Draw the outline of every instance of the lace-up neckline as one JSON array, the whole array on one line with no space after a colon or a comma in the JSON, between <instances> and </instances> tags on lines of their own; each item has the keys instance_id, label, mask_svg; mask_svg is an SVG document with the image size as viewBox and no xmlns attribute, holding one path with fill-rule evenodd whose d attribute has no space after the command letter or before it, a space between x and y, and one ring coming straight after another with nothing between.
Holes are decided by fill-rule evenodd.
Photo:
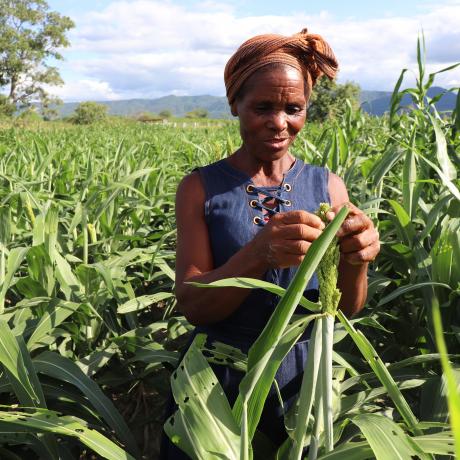
<instances>
[{"instance_id":1,"label":"lace-up neckline","mask_svg":"<svg viewBox=\"0 0 460 460\"><path fill-rule=\"evenodd\" d=\"M222 163L232 175L236 175L244 179L246 191L248 196L248 205L254 210L253 217L253 224L259 226L264 226L269 221L270 217L279 212L288 210L292 205L289 195L293 187L293 183L301 167L301 162L296 159L290 169L283 174L283 178L281 184L274 186L256 186L253 182L252 178L242 171L234 167L227 160ZM273 204L273 206L268 205Z\"/></svg>"}]
</instances>

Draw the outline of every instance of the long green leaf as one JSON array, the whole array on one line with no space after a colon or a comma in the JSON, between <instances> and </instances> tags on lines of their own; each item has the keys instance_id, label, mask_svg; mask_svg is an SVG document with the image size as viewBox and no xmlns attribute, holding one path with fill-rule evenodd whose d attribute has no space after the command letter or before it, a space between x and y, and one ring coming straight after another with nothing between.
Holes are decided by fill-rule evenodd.
<instances>
[{"instance_id":1,"label":"long green leaf","mask_svg":"<svg viewBox=\"0 0 460 460\"><path fill-rule=\"evenodd\" d=\"M439 167L427 158L421 155L420 154L420 158L421 158L435 170L442 180L443 183L457 200L460 200L460 191L456 185L450 179Z\"/></svg>"},{"instance_id":2,"label":"long green leaf","mask_svg":"<svg viewBox=\"0 0 460 460\"><path fill-rule=\"evenodd\" d=\"M61 300L62 299L53 299L50 303L47 309L42 316L39 321L27 343L28 349L33 349L37 342L38 342L46 335L55 328L61 324L80 307L81 304L73 302Z\"/></svg>"},{"instance_id":3,"label":"long green leaf","mask_svg":"<svg viewBox=\"0 0 460 460\"><path fill-rule=\"evenodd\" d=\"M240 394L232 409L237 421L242 421L243 411L243 400L248 401L248 422L249 438L253 437L262 412L263 406L271 386L272 381L261 379L256 383L252 380L262 375L262 371L252 372L253 368L258 368L261 362L270 363L270 358L281 338L302 296L307 284L348 213L348 209L344 206L337 214L334 219L326 228L317 240L313 242L297 271L286 292L278 304L264 329L256 341L251 347L248 354L248 372L240 384ZM246 388L246 393L242 390Z\"/></svg>"},{"instance_id":4,"label":"long green leaf","mask_svg":"<svg viewBox=\"0 0 460 460\"><path fill-rule=\"evenodd\" d=\"M213 371L199 349L205 339L203 335L198 334L184 357L181 363L171 377L171 384L174 397L179 409L165 424L165 431L173 442L195 459L206 460L210 458L218 458L239 460L240 446L238 426L234 418L228 401Z\"/></svg>"},{"instance_id":5,"label":"long green leaf","mask_svg":"<svg viewBox=\"0 0 460 460\"><path fill-rule=\"evenodd\" d=\"M392 207L394 211L397 218L397 224L399 224L400 233L402 237L405 244L412 248L415 236L415 230L412 223L410 217L406 211L399 203L394 200L389 199L388 202Z\"/></svg>"},{"instance_id":6,"label":"long green leaf","mask_svg":"<svg viewBox=\"0 0 460 460\"><path fill-rule=\"evenodd\" d=\"M375 458L374 453L372 449L367 442L349 442L340 445L333 451L322 456L318 457L318 460L364 460L371 459Z\"/></svg>"},{"instance_id":7,"label":"long green leaf","mask_svg":"<svg viewBox=\"0 0 460 460\"><path fill-rule=\"evenodd\" d=\"M7 266L7 270L6 274L0 293L0 314L3 314L4 310L4 305L6 293L10 286L14 275L20 266L29 249L30 248L26 248L21 247L17 248L13 248L10 252L8 257Z\"/></svg>"},{"instance_id":8,"label":"long green leaf","mask_svg":"<svg viewBox=\"0 0 460 460\"><path fill-rule=\"evenodd\" d=\"M353 423L357 425L369 443L374 453L377 460L404 460L412 458L416 456L421 459L428 460L430 457L422 451L422 449L393 421L381 415L373 414L361 414L352 418Z\"/></svg>"},{"instance_id":9,"label":"long green leaf","mask_svg":"<svg viewBox=\"0 0 460 460\"><path fill-rule=\"evenodd\" d=\"M457 388L457 381L455 377L454 372L448 358L447 347L444 338L440 308L436 297L433 295L432 302L432 311L436 345L439 351L440 355L443 372L447 382L448 393L447 398L450 422L454 436L456 457L460 459L460 395Z\"/></svg>"},{"instance_id":10,"label":"long green leaf","mask_svg":"<svg viewBox=\"0 0 460 460\"><path fill-rule=\"evenodd\" d=\"M414 188L417 177L415 158L415 138L416 130L414 127L411 137L410 144L408 147L405 157L403 169L403 181L402 185L403 199L403 206L412 221L415 215L414 196Z\"/></svg>"},{"instance_id":11,"label":"long green leaf","mask_svg":"<svg viewBox=\"0 0 460 460\"><path fill-rule=\"evenodd\" d=\"M146 295L137 297L126 302L119 306L117 310L119 314L125 314L139 311L145 309L153 304L169 298L173 297L173 294L168 292L160 292L154 294Z\"/></svg>"},{"instance_id":12,"label":"long green leaf","mask_svg":"<svg viewBox=\"0 0 460 460\"><path fill-rule=\"evenodd\" d=\"M393 292L384 297L378 302L377 306L381 306L388 303L404 294L405 294L414 290L417 290L424 287L431 286L436 286L445 288L451 291L451 287L448 284L435 282L433 281L429 281L427 282L423 282L410 285L401 286L393 291Z\"/></svg>"},{"instance_id":13,"label":"long green leaf","mask_svg":"<svg viewBox=\"0 0 460 460\"><path fill-rule=\"evenodd\" d=\"M440 432L438 433L414 437L412 438L417 444L424 452L431 453L439 455L446 455L458 458L455 451L453 436L452 432Z\"/></svg>"},{"instance_id":14,"label":"long green leaf","mask_svg":"<svg viewBox=\"0 0 460 460\"><path fill-rule=\"evenodd\" d=\"M94 430L88 428L84 425L71 417L60 417L54 412L45 410L41 410L33 413L6 411L0 411L0 432L18 433L31 432L54 433L79 439L84 444L106 459L111 460L134 460L134 458L106 437Z\"/></svg>"},{"instance_id":15,"label":"long green leaf","mask_svg":"<svg viewBox=\"0 0 460 460\"><path fill-rule=\"evenodd\" d=\"M440 169L445 177L452 181L457 178L457 172L455 167L449 158L447 150L447 143L445 135L440 126L439 121L430 114L428 114L434 129L436 141L436 155L437 159Z\"/></svg>"},{"instance_id":16,"label":"long green leaf","mask_svg":"<svg viewBox=\"0 0 460 460\"><path fill-rule=\"evenodd\" d=\"M114 431L117 435L125 444L130 452L137 453L137 445L126 423L109 398L107 398L96 383L85 375L79 367L74 362L55 353L51 352L44 352L33 360L35 368L37 372L71 384L78 388L84 394L97 410L99 414Z\"/></svg>"},{"instance_id":17,"label":"long green leaf","mask_svg":"<svg viewBox=\"0 0 460 460\"><path fill-rule=\"evenodd\" d=\"M193 282L186 283L199 287L208 288L231 287L235 287L249 289L262 289L282 297L287 290L282 287L266 281L242 277L236 277L234 278L229 278L215 281L208 284ZM310 301L302 296L299 303L302 306L313 312L319 312L321 309L321 305Z\"/></svg>"},{"instance_id":18,"label":"long green leaf","mask_svg":"<svg viewBox=\"0 0 460 460\"><path fill-rule=\"evenodd\" d=\"M409 428L415 434L421 434L420 430L418 427L418 421L413 413L411 409L388 370L367 338L361 332L356 330L343 313L339 309L337 316L348 332L362 354L380 381L387 390L390 397Z\"/></svg>"},{"instance_id":19,"label":"long green leaf","mask_svg":"<svg viewBox=\"0 0 460 460\"><path fill-rule=\"evenodd\" d=\"M40 398L36 393L30 381L29 374L24 362L19 345L14 335L6 322L0 320L0 361L7 373L12 387L16 389L17 396L30 406L35 406L40 402Z\"/></svg>"}]
</instances>

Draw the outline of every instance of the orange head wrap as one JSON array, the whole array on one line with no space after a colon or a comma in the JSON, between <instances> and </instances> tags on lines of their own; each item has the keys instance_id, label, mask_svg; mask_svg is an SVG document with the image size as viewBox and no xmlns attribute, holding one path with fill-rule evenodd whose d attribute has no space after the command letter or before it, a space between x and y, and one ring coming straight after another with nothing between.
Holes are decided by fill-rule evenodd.
<instances>
[{"instance_id":1,"label":"orange head wrap","mask_svg":"<svg viewBox=\"0 0 460 460\"><path fill-rule=\"evenodd\" d=\"M244 83L255 71L268 64L279 63L291 66L299 70L303 75L311 91L318 78L324 74L330 79L334 78L338 68L338 64L333 52L328 44L320 35L308 33L307 29L303 29L301 32L289 37L275 34L258 35L244 42L232 56L225 67L224 77L228 101L230 105L234 102L237 95Z\"/></svg>"}]
</instances>

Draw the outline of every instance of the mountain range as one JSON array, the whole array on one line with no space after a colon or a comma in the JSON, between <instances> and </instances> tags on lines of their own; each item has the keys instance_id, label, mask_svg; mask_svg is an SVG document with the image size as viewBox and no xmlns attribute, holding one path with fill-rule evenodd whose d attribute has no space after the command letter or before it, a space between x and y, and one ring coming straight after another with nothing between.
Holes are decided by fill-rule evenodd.
<instances>
[{"instance_id":1,"label":"mountain range","mask_svg":"<svg viewBox=\"0 0 460 460\"><path fill-rule=\"evenodd\" d=\"M183 117L186 113L198 108L206 109L210 118L231 118L230 112L226 98L222 97L206 95L194 96L180 96L170 95L155 99L136 99L112 101L96 101L108 107L108 113L112 115L133 116L144 112L157 113L168 109L174 116ZM361 109L370 114L380 116L389 111L392 92L382 91L368 91L362 90L360 96ZM436 104L438 111L452 111L456 103L456 94L439 87L433 87L428 90L428 96L432 98L441 94L445 93ZM79 103L66 103L59 107L59 116L64 117L70 115ZM411 99L409 95L405 95L402 100L401 105L411 105Z\"/></svg>"}]
</instances>

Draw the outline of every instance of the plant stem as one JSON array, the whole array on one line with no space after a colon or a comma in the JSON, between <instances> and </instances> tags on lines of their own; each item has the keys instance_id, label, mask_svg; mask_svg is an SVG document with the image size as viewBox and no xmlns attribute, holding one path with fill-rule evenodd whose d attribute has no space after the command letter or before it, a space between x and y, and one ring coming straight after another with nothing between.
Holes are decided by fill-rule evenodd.
<instances>
[{"instance_id":1,"label":"plant stem","mask_svg":"<svg viewBox=\"0 0 460 460\"><path fill-rule=\"evenodd\" d=\"M321 319L322 325L322 345L321 368L322 374L321 378L322 388L322 406L325 434L325 452L327 453L333 450L333 424L332 401L332 351L333 343L334 321L334 316L328 314Z\"/></svg>"},{"instance_id":2,"label":"plant stem","mask_svg":"<svg viewBox=\"0 0 460 460\"><path fill-rule=\"evenodd\" d=\"M301 386L298 407L299 405L294 434L294 443L289 456L290 460L300 460L303 449L306 431L312 408L318 381L322 347L322 332L323 318L318 318L315 322L308 349L307 361L305 367Z\"/></svg>"}]
</instances>

